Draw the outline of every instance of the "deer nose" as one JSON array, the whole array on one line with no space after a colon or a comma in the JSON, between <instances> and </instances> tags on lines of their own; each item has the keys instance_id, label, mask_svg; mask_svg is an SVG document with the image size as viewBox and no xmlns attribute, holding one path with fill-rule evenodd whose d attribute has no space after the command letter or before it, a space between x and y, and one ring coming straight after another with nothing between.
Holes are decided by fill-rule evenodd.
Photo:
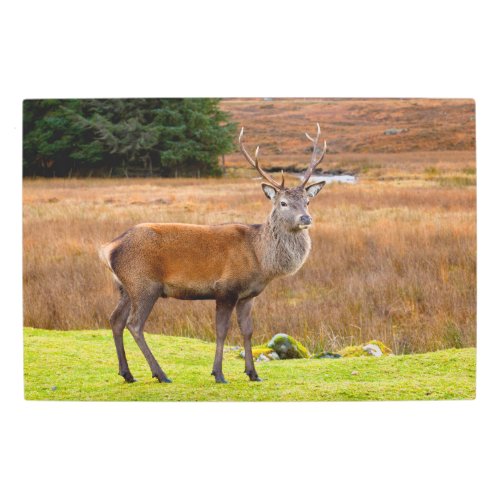
<instances>
[{"instance_id":1,"label":"deer nose","mask_svg":"<svg viewBox=\"0 0 500 500\"><path fill-rule=\"evenodd\" d=\"M312 219L310 216L306 215L302 215L300 218L300 223L305 225L309 225L312 223Z\"/></svg>"}]
</instances>

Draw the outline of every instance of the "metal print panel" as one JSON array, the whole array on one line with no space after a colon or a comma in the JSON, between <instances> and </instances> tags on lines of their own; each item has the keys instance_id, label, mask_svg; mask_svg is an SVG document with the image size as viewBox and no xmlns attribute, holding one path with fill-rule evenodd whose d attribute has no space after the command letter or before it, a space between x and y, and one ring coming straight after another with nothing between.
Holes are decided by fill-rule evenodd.
<instances>
[{"instance_id":1,"label":"metal print panel","mask_svg":"<svg viewBox=\"0 0 500 500\"><path fill-rule=\"evenodd\" d=\"M23 202L25 398L30 400L133 401L315 401L469 399L475 398L476 320L476 212L475 103L469 99L340 99L328 98L162 99L118 99L24 100Z\"/></svg>"}]
</instances>

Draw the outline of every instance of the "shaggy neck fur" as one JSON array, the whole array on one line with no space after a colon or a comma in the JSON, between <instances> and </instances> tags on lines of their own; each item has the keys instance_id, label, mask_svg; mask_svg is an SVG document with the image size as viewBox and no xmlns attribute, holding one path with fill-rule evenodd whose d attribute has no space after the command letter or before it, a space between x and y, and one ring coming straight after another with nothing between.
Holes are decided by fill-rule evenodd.
<instances>
[{"instance_id":1,"label":"shaggy neck fur","mask_svg":"<svg viewBox=\"0 0 500 500\"><path fill-rule=\"evenodd\" d=\"M261 266L264 272L271 278L282 275L288 275L293 274L299 270L307 258L311 247L311 241L307 230L288 231L276 218L273 211L269 217L266 223L261 226L257 240L257 249Z\"/></svg>"}]
</instances>

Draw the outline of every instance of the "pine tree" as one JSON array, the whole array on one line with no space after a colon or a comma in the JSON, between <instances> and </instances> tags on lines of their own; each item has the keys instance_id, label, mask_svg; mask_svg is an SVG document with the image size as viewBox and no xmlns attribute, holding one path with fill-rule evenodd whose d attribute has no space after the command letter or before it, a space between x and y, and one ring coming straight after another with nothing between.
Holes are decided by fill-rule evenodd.
<instances>
[{"instance_id":1,"label":"pine tree","mask_svg":"<svg viewBox=\"0 0 500 500\"><path fill-rule=\"evenodd\" d=\"M50 100L24 101L24 175L60 176L73 172L77 174L108 173L112 168L115 175L126 174L132 168L141 175L152 175L156 172L162 175L217 175L221 173L218 161L220 156L232 150L236 124L229 122L229 116L219 110L219 99L102 99L98 100Z\"/></svg>"}]
</instances>

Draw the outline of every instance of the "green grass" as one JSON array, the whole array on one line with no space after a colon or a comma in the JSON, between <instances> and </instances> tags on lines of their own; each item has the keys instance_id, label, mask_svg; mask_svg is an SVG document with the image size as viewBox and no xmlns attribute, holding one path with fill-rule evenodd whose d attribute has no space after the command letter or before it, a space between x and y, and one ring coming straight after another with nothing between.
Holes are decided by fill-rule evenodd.
<instances>
[{"instance_id":1,"label":"green grass","mask_svg":"<svg viewBox=\"0 0 500 500\"><path fill-rule=\"evenodd\" d=\"M173 384L161 384L152 378L146 361L128 332L125 333L125 345L131 370L137 380L135 384L127 384L117 373L117 360L111 332L106 330L90 331L59 331L24 328L25 398L29 400L145 401L324 401L474 399L475 395L475 348L453 349L422 354L376 358L302 359L257 363L257 369L264 382L251 383L243 372L244 362L234 350L225 353L224 372L229 384L216 384L210 374L213 360L214 344L195 339L155 335L147 335L147 341L167 375L173 379Z\"/></svg>"}]
</instances>

